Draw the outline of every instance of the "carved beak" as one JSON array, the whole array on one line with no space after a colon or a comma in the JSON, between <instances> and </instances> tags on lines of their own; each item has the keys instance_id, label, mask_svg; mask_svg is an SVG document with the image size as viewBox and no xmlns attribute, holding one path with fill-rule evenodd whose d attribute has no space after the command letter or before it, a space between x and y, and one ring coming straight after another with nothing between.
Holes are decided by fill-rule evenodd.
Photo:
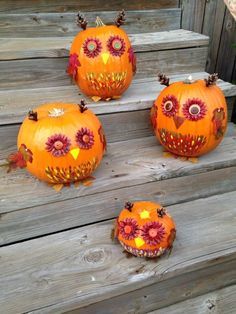
<instances>
[{"instance_id":1,"label":"carved beak","mask_svg":"<svg viewBox=\"0 0 236 314\"><path fill-rule=\"evenodd\" d=\"M101 56L104 64L106 65L108 61L110 55L108 54L110 53L102 53Z\"/></svg>"},{"instance_id":2,"label":"carved beak","mask_svg":"<svg viewBox=\"0 0 236 314\"><path fill-rule=\"evenodd\" d=\"M185 119L185 118L175 115L173 118L174 120L175 125L177 129L184 123Z\"/></svg>"}]
</instances>

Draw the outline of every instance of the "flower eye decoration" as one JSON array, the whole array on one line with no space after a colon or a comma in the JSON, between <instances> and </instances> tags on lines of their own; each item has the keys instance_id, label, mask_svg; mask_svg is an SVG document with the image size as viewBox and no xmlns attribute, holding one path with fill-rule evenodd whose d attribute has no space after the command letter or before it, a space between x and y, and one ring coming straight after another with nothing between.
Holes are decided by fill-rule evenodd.
<instances>
[{"instance_id":1,"label":"flower eye decoration","mask_svg":"<svg viewBox=\"0 0 236 314\"><path fill-rule=\"evenodd\" d=\"M127 218L124 220L119 222L119 231L123 237L127 240L131 240L137 237L139 232L138 225L137 221L132 218Z\"/></svg>"},{"instance_id":2,"label":"flower eye decoration","mask_svg":"<svg viewBox=\"0 0 236 314\"><path fill-rule=\"evenodd\" d=\"M66 155L69 152L71 143L70 139L66 136L62 134L56 134L49 137L46 143L46 149L49 153L50 151L54 157L58 157Z\"/></svg>"},{"instance_id":3,"label":"flower eye decoration","mask_svg":"<svg viewBox=\"0 0 236 314\"><path fill-rule=\"evenodd\" d=\"M168 117L170 117L174 116L177 112L179 108L179 104L177 98L175 96L171 95L168 95L164 97L161 104L163 113L165 115Z\"/></svg>"},{"instance_id":4,"label":"flower eye decoration","mask_svg":"<svg viewBox=\"0 0 236 314\"><path fill-rule=\"evenodd\" d=\"M144 225L141 230L141 234L146 243L150 245L154 246L160 243L163 239L166 232L165 233L165 229L161 223L153 221L154 222L149 222Z\"/></svg>"},{"instance_id":5,"label":"flower eye decoration","mask_svg":"<svg viewBox=\"0 0 236 314\"><path fill-rule=\"evenodd\" d=\"M87 128L82 128L77 132L76 137L76 141L78 145L81 149L91 149L94 144L94 135L92 131Z\"/></svg>"},{"instance_id":6,"label":"flower eye decoration","mask_svg":"<svg viewBox=\"0 0 236 314\"><path fill-rule=\"evenodd\" d=\"M121 56L125 51L125 43L123 39L119 36L112 36L108 39L107 43L107 47L110 53L114 56L122 57Z\"/></svg>"},{"instance_id":7,"label":"flower eye decoration","mask_svg":"<svg viewBox=\"0 0 236 314\"><path fill-rule=\"evenodd\" d=\"M191 98L193 99L188 99L186 103L183 105L183 109L182 110L185 117L189 120L193 121L197 121L203 118L205 115L207 111L206 104L205 106L204 102L197 98Z\"/></svg>"},{"instance_id":8,"label":"flower eye decoration","mask_svg":"<svg viewBox=\"0 0 236 314\"><path fill-rule=\"evenodd\" d=\"M83 50L86 56L90 58L94 58L98 56L100 53L102 49L102 45L100 41L96 38L89 38L84 42L83 46Z\"/></svg>"}]
</instances>

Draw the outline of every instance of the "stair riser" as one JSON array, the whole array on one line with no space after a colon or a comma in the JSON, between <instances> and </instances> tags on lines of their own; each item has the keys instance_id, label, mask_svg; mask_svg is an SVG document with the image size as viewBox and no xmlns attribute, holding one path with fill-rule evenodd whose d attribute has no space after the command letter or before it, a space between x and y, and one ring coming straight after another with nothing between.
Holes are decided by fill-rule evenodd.
<instances>
[{"instance_id":1,"label":"stair riser","mask_svg":"<svg viewBox=\"0 0 236 314\"><path fill-rule=\"evenodd\" d=\"M47 13L45 14L41 13L39 14L22 14L20 18L15 14L5 14L0 17L0 38L22 38L22 32L25 37L60 37L75 36L81 29L75 24L76 13ZM125 25L121 27L128 33L132 34L153 32L173 30L180 28L180 22L181 10L178 8L174 9L152 10L127 11L126 14L127 15ZM101 12L98 11L94 12L83 12L88 22L88 27L95 27L95 22L97 15L101 18L105 24L113 24L114 20L117 15L116 11Z\"/></svg>"},{"instance_id":2,"label":"stair riser","mask_svg":"<svg viewBox=\"0 0 236 314\"><path fill-rule=\"evenodd\" d=\"M0 90L22 89L31 88L65 86L71 86L71 81L66 72L68 58L51 59L39 59L10 61L1 61L1 67ZM164 71L169 74L184 73L190 73L204 71L207 52L207 47L201 47L197 48L183 49L161 51L157 51L137 53L137 69L136 79L155 76L160 71Z\"/></svg>"}]
</instances>

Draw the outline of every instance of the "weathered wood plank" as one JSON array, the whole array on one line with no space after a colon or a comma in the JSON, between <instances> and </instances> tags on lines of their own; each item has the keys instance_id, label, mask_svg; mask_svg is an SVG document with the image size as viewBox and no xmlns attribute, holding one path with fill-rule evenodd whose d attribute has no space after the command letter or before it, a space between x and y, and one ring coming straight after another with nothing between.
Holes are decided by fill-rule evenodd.
<instances>
[{"instance_id":1,"label":"weathered wood plank","mask_svg":"<svg viewBox=\"0 0 236 314\"><path fill-rule=\"evenodd\" d=\"M187 300L165 308L150 312L149 314L183 314L183 308L185 313L198 314L220 313L229 314L234 314L236 306L236 297L235 299L236 291L236 286L233 285L228 287L221 289L193 298Z\"/></svg>"},{"instance_id":2,"label":"weathered wood plank","mask_svg":"<svg viewBox=\"0 0 236 314\"><path fill-rule=\"evenodd\" d=\"M178 285L176 278L188 278L188 274L200 271L207 267L221 266L217 273L228 273L231 269L231 275L225 278L224 284L231 284L235 282L235 278L232 274L233 268L229 269L229 262L236 258L236 253L233 220L235 216L235 208L236 196L235 192L172 206L169 209L177 224L177 238L171 256L162 258L157 264L140 258L127 259L122 253L120 245L111 242L110 235L112 225L110 221L81 228L1 248L0 281L1 292L0 299L1 308L4 313L26 312L34 310L49 312L55 311L63 312L94 303L129 292L131 297L131 292L155 284L154 292L162 282L168 283L173 277Z\"/></svg>"},{"instance_id":3,"label":"weathered wood plank","mask_svg":"<svg viewBox=\"0 0 236 314\"><path fill-rule=\"evenodd\" d=\"M66 72L68 58L62 58L58 59L52 58L46 59L35 59L11 61L2 61L1 64L0 90L20 89L29 88L65 86L71 85L71 81ZM162 51L144 52L137 53L137 71L136 78L140 78L154 76L159 71L165 71L171 74L176 73L180 73L204 71L207 52L207 47L200 47L198 48L192 48Z\"/></svg>"},{"instance_id":4,"label":"weathered wood plank","mask_svg":"<svg viewBox=\"0 0 236 314\"><path fill-rule=\"evenodd\" d=\"M145 184L137 185L133 181L133 186L86 196L81 196L77 199L70 199L63 201L42 205L0 214L0 246L18 241L29 239L34 237L52 233L112 218L117 216L125 201L142 200L147 199L159 202L164 206L168 206L179 203L221 194L236 190L236 167L230 167L205 173L159 181Z\"/></svg>"},{"instance_id":5,"label":"weathered wood plank","mask_svg":"<svg viewBox=\"0 0 236 314\"><path fill-rule=\"evenodd\" d=\"M226 284L231 284L235 282L235 280L231 281L235 276L235 260L223 264L226 269L222 269L222 265L217 265L193 272L189 273L185 276L182 276L148 286L110 299L86 306L87 307L65 312L68 314L88 314L96 312L96 314L103 314L105 308L107 314L118 314L122 304L122 311L125 313L135 313L146 314L148 311L159 308L168 309L168 305L188 299L190 297L198 296L199 294L206 293L213 290L221 288ZM199 314L204 314L216 313L221 314L226 312L215 312L213 308L210 312L196 312ZM187 312L183 306L181 313L192 314L196 313L191 311ZM35 314L40 312L40 310L32 312ZM174 314L171 312L164 312L170 314ZM50 313L50 307L47 313ZM72 304L70 308L74 308Z\"/></svg>"},{"instance_id":6,"label":"weathered wood plank","mask_svg":"<svg viewBox=\"0 0 236 314\"><path fill-rule=\"evenodd\" d=\"M218 54L216 67L216 71L221 74L222 78L227 81L231 81L233 77L233 72L236 60L236 47L232 46L236 44L236 22L233 17L229 11L230 10L226 10L226 12L222 31L220 44Z\"/></svg>"},{"instance_id":7,"label":"weathered wood plank","mask_svg":"<svg viewBox=\"0 0 236 314\"><path fill-rule=\"evenodd\" d=\"M82 95L74 85L68 86L45 88L40 88L28 89L27 85L23 90L14 90L0 91L0 125L3 125L22 122L28 110L46 102L61 101L76 103L80 101L81 97L85 98L87 100L88 106L91 109L97 114L102 114L149 109L152 105L157 96L164 87L159 84L156 77L151 77L149 78L134 80L130 87L121 99L115 101L94 103ZM236 86L220 80L217 83L224 93L226 97L236 96ZM170 75L171 82L183 80L190 75L187 72L186 74ZM208 74L204 72L195 73L191 72L193 79L202 79L208 76Z\"/></svg>"},{"instance_id":8,"label":"weathered wood plank","mask_svg":"<svg viewBox=\"0 0 236 314\"><path fill-rule=\"evenodd\" d=\"M205 0L181 0L182 6L182 11L181 26L182 28L194 31L201 33L202 29L202 26L204 18L205 6L207 1Z\"/></svg>"},{"instance_id":9,"label":"weathered wood plank","mask_svg":"<svg viewBox=\"0 0 236 314\"><path fill-rule=\"evenodd\" d=\"M9 60L35 58L44 58L46 57L53 58L69 56L69 51L73 37L67 37L63 38L57 37L49 37L44 38L40 37L41 38L0 38L0 60ZM178 48L185 48L205 46L208 45L209 39L207 36L180 29L182 30L176 30L165 32L157 32L142 34L131 34L130 38L135 51L138 52L145 52Z\"/></svg>"},{"instance_id":10,"label":"weathered wood plank","mask_svg":"<svg viewBox=\"0 0 236 314\"><path fill-rule=\"evenodd\" d=\"M66 0L68 1L60 0L55 1L35 0L30 1L26 0L0 0L0 12L5 13L27 13L50 12L65 12L88 11L95 11L99 8L103 8L104 11L108 11L112 8L114 10L121 10L123 7L127 10L140 10L153 9L170 8L178 7L178 0L148 0L150 1L142 0L137 1L115 0L110 0L109 2L105 2L101 0Z\"/></svg>"},{"instance_id":11,"label":"weathered wood plank","mask_svg":"<svg viewBox=\"0 0 236 314\"><path fill-rule=\"evenodd\" d=\"M211 39L209 43L209 48L206 69L209 73L214 73L216 65L221 35L225 12L225 5L223 1L219 0L212 0L206 2L205 10L205 14L203 24L202 33L209 36Z\"/></svg>"},{"instance_id":12,"label":"weathered wood plank","mask_svg":"<svg viewBox=\"0 0 236 314\"><path fill-rule=\"evenodd\" d=\"M225 168L236 165L236 137L226 137L216 150L200 158L198 163L195 164L174 159L162 157L162 147L158 145L155 137L147 137L140 139L113 143L108 145L108 152L99 168L95 173L96 179L93 185L87 188L82 186L78 189L73 187L64 189L58 194L46 184L37 180L24 170L7 174L5 169L1 166L0 173L0 184L1 188L0 195L0 213L8 212L20 209L27 208L79 197L131 186L168 179L175 177L198 173L202 173L216 169ZM38 196L32 198L32 195Z\"/></svg>"},{"instance_id":13,"label":"weathered wood plank","mask_svg":"<svg viewBox=\"0 0 236 314\"><path fill-rule=\"evenodd\" d=\"M75 36L80 30L75 22L76 13L41 13L37 14L20 14L5 14L0 15L0 37L11 38L21 38L22 36L29 37L55 37ZM130 34L174 30L180 28L180 21L181 9L177 8L173 9L151 10L126 11L126 21L124 26L121 26ZM113 24L114 20L117 15L117 11L110 11L106 12L102 11L103 12L83 12L88 22L88 27L94 27L96 16L100 16L105 24Z\"/></svg>"}]
</instances>

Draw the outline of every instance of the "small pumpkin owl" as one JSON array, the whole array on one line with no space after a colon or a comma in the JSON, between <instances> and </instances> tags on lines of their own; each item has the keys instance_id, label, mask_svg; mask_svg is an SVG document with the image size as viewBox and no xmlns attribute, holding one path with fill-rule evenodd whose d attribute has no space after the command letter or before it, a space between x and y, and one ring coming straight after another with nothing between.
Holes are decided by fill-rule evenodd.
<instances>
[{"instance_id":1,"label":"small pumpkin owl","mask_svg":"<svg viewBox=\"0 0 236 314\"><path fill-rule=\"evenodd\" d=\"M87 22L79 13L78 18L78 23L82 28L83 30L77 34L71 46L69 62L67 71L85 94L91 97L95 100L105 99L107 100L119 98L129 86L136 71L136 59L129 39L125 31L119 28L124 22L124 11L120 12L114 25L105 26L99 17L96 21L97 23L97 28L87 28Z\"/></svg>"},{"instance_id":2,"label":"small pumpkin owl","mask_svg":"<svg viewBox=\"0 0 236 314\"><path fill-rule=\"evenodd\" d=\"M165 253L166 251L171 250L176 234L176 228L173 219L161 205L156 203L145 201L140 201L132 203L127 202L124 208L117 219L115 229L115 235L126 251L136 256L141 257L155 258Z\"/></svg>"}]
</instances>

